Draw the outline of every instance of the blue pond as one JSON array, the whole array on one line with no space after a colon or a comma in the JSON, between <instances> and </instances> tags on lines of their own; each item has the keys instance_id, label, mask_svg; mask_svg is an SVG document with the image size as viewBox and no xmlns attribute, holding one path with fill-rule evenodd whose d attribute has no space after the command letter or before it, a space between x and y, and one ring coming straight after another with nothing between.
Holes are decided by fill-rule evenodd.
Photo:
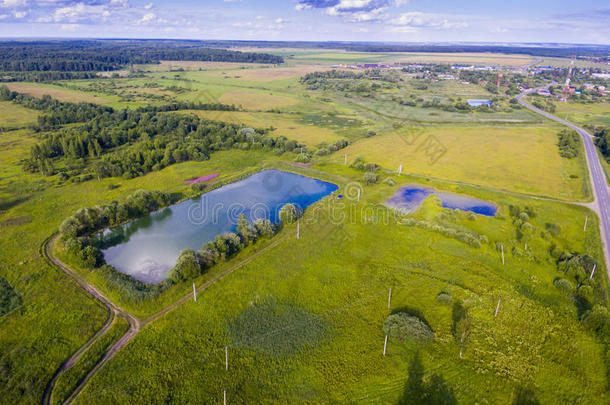
<instances>
[{"instance_id":1,"label":"blue pond","mask_svg":"<svg viewBox=\"0 0 610 405\"><path fill-rule=\"evenodd\" d=\"M467 211L486 216L494 216L497 210L497 206L485 201L456 194L444 192L437 192L432 189L415 185L408 185L399 189L386 203L393 208L409 212L415 211L427 197L433 194L437 196L441 201L442 207Z\"/></svg>"},{"instance_id":2,"label":"blue pond","mask_svg":"<svg viewBox=\"0 0 610 405\"><path fill-rule=\"evenodd\" d=\"M484 105L488 105L490 108L492 105L492 101L490 100L484 100L471 99L467 100L468 104L473 107L478 107Z\"/></svg>"},{"instance_id":3,"label":"blue pond","mask_svg":"<svg viewBox=\"0 0 610 405\"><path fill-rule=\"evenodd\" d=\"M295 174L276 170L266 170L204 194L194 199L182 202L108 230L98 236L98 243L101 248L107 263L113 265L116 269L141 281L156 283L165 279L169 270L173 267L180 252L186 248L201 249L204 244L214 239L216 235L235 230L238 217L243 213L251 222L260 218L266 218L277 223L279 210L285 203L293 203L303 209L335 191L339 188L333 184Z\"/></svg>"}]
</instances>

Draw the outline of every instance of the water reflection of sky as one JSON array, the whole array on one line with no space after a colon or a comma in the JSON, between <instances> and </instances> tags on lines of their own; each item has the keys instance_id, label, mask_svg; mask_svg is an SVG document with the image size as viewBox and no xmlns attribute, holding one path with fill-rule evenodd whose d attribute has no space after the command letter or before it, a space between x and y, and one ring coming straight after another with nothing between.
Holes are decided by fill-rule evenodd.
<instances>
[{"instance_id":1,"label":"water reflection of sky","mask_svg":"<svg viewBox=\"0 0 610 405\"><path fill-rule=\"evenodd\" d=\"M106 231L101 236L99 241L107 263L139 280L156 283L166 278L168 270L172 268L180 252L186 248L199 249L217 235L234 230L239 215L243 213L250 221L265 217L276 223L279 209L286 203L292 203L305 208L336 190L337 186L329 183L291 173L274 170L265 170L247 178L206 193L199 197L180 203Z\"/></svg>"},{"instance_id":2,"label":"water reflection of sky","mask_svg":"<svg viewBox=\"0 0 610 405\"><path fill-rule=\"evenodd\" d=\"M408 212L412 212L417 209L426 198L433 194L437 196L441 201L442 207L473 212L477 214L488 216L494 216L497 210L495 205L486 201L452 193L442 192L437 192L430 188L414 185L408 185L399 189L391 198L387 200L387 204L391 207Z\"/></svg>"}]
</instances>

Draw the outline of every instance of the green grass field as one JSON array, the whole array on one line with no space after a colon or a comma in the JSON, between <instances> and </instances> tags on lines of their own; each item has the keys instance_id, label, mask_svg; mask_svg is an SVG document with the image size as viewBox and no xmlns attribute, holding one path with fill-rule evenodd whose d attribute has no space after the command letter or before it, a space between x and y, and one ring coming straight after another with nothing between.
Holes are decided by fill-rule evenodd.
<instances>
[{"instance_id":1,"label":"green grass field","mask_svg":"<svg viewBox=\"0 0 610 405\"><path fill-rule=\"evenodd\" d=\"M7 129L18 129L36 123L38 114L37 112L20 106L10 102L0 102L0 127Z\"/></svg>"},{"instance_id":2,"label":"green grass field","mask_svg":"<svg viewBox=\"0 0 610 405\"><path fill-rule=\"evenodd\" d=\"M497 251L489 245L476 249L429 231L399 225L381 204L396 188L380 185L365 190L360 204L327 199L306 214L316 217L314 221L302 220L300 241L294 240L294 227L286 229L278 237L286 236L279 246L259 257L202 294L196 303L191 301L145 329L126 350L122 352L94 379L79 398L78 403L170 400L212 403L222 398L222 388L227 387L227 398L233 402L315 402L394 403L402 392L415 347L396 341L389 341L387 357L382 356L384 337L381 326L388 313L403 307L420 313L435 331L435 342L420 349L427 375L439 373L462 403L497 403L513 396L518 387L533 387L541 403L572 400L595 401L606 396L602 347L573 321L575 308L551 284L557 273L553 264L545 260L547 241L539 239L531 243L535 261L510 254L504 267ZM531 204L537 215L534 222L539 229L549 220L561 224L559 243L568 243L574 248L600 257L597 229L581 235L586 208L520 198L470 188L431 183L435 186L470 194L495 202L506 215L508 204ZM475 320L462 360L451 329L451 305L437 303L436 297L442 290L464 303ZM492 241L503 241L510 247L513 229L510 220L480 217L472 220L465 214L455 213L452 222L456 225L483 233ZM235 338L235 329L240 327L241 314L257 317L264 323L246 343ZM429 205L415 215L421 218L434 218L442 211ZM328 212L350 218L339 225L328 222ZM224 347L229 346L229 372L224 371ZM325 166L320 169L354 175L338 166ZM503 302L497 319L493 315L499 296ZM391 309L387 310L388 290L393 287ZM299 320L286 329L285 319ZM416 180L394 178L402 184Z\"/></svg>"},{"instance_id":3,"label":"green grass field","mask_svg":"<svg viewBox=\"0 0 610 405\"><path fill-rule=\"evenodd\" d=\"M394 171L402 164L403 172L467 183L484 185L489 187L568 200L587 200L590 196L583 151L577 159L561 159L556 145L559 126L524 127L518 126L488 126L438 126L398 130L390 134L369 138L355 143L333 157L336 162L343 162L346 153L350 163L358 156Z\"/></svg>"},{"instance_id":4,"label":"green grass field","mask_svg":"<svg viewBox=\"0 0 610 405\"><path fill-rule=\"evenodd\" d=\"M299 224L300 239L296 239L296 224L289 225L272 238L250 246L193 280L199 286L249 258L254 258L170 313L147 325L92 378L75 402L84 404L147 403L221 403L225 387L228 403L397 403L409 383L408 375L419 353L425 382L442 380L459 404L513 403L519 389L531 390L540 403L608 403L608 347L578 320L584 304L555 287L556 278L566 276L557 270L555 250L587 254L598 263L591 299L607 306L608 283L596 215L585 206L540 198L587 202L591 196L582 148L578 159L562 159L557 148L557 127L526 111L452 113L430 108L401 106L390 97L414 95L424 99L487 98L492 95L482 86L449 81L430 82L427 90L420 90L407 78L402 87L364 97L307 89L298 81L301 74L336 63L387 62L395 58L416 62L505 64L512 67L531 62L531 57L488 54L383 54L284 49L273 51L290 57L286 66L275 68L229 64L177 62L139 66L145 77L71 81L57 84L9 83L10 88L41 97L44 93L66 101L89 101L119 108L165 103L170 100L219 101L243 106L243 111L185 111L198 116L260 128L314 147L346 138L350 146L327 156L314 156L309 166L295 164L296 154L235 149L216 151L206 161L177 163L136 178L111 177L79 182L24 172L20 165L43 135L28 129L38 114L11 103L0 103L0 127L12 119L11 130L0 133L0 274L24 297L22 305L0 319L0 403L40 403L46 384L63 362L94 335L107 320L107 311L41 255L40 248L66 218L80 208L122 200L139 189L163 191L183 199L197 194L184 180L220 172L219 182L226 183L263 169L276 168L336 183L343 198L327 197L307 209ZM441 208L432 197L407 219L385 205L386 200L407 183L486 200L499 208L494 218ZM113 289L101 273L80 267L58 244L55 254L119 306L143 319L192 292L192 282L178 283L147 302L133 301ZM108 334L95 343L57 382L53 402L62 402L126 328L124 319L116 319ZM384 357L384 320L397 310L417 315L433 330L434 340L426 346L391 338ZM362 186L364 173L343 164L346 153L350 164L358 156L380 165L378 184ZM590 111L568 102L565 113L581 125L590 118L604 123L604 106ZM466 308L471 324L462 343L455 316L460 307ZM527 214L532 233L524 237L510 208ZM86 159L80 162L57 161L58 165L92 164ZM457 235L467 233L478 242L463 242ZM354 200L356 182L362 191L360 201ZM228 350L229 370L225 371L225 346ZM451 297L450 301L438 299L441 292Z\"/></svg>"},{"instance_id":5,"label":"green grass field","mask_svg":"<svg viewBox=\"0 0 610 405\"><path fill-rule=\"evenodd\" d=\"M565 103L556 103L556 115L582 126L601 126L610 127L610 103L590 103L590 104L571 102Z\"/></svg>"}]
</instances>

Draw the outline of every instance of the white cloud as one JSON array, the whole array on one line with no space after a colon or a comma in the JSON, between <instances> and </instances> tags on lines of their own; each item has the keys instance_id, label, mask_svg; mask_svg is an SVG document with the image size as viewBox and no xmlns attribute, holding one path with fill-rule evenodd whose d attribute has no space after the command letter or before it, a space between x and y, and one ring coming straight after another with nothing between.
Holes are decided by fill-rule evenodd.
<instances>
[{"instance_id":1,"label":"white cloud","mask_svg":"<svg viewBox=\"0 0 610 405\"><path fill-rule=\"evenodd\" d=\"M275 21L275 23L280 24L281 24L285 21L281 18L277 18Z\"/></svg>"},{"instance_id":2,"label":"white cloud","mask_svg":"<svg viewBox=\"0 0 610 405\"><path fill-rule=\"evenodd\" d=\"M20 19L22 19L27 16L28 13L25 11L18 11L14 13L15 18Z\"/></svg>"},{"instance_id":3,"label":"white cloud","mask_svg":"<svg viewBox=\"0 0 610 405\"><path fill-rule=\"evenodd\" d=\"M25 6L28 4L27 0L3 0L2 3L2 7L11 8Z\"/></svg>"},{"instance_id":4,"label":"white cloud","mask_svg":"<svg viewBox=\"0 0 610 405\"><path fill-rule=\"evenodd\" d=\"M405 26L417 28L434 28L445 29L464 28L468 27L468 23L463 21L450 21L442 15L418 12L408 12L400 15L400 16L390 20L391 24L399 26Z\"/></svg>"},{"instance_id":5,"label":"white cloud","mask_svg":"<svg viewBox=\"0 0 610 405\"><path fill-rule=\"evenodd\" d=\"M156 14L151 12L143 15L141 19L138 22L138 24L149 24L153 22L156 18Z\"/></svg>"},{"instance_id":6,"label":"white cloud","mask_svg":"<svg viewBox=\"0 0 610 405\"><path fill-rule=\"evenodd\" d=\"M144 8L144 9L148 10L152 8L154 5L153 3L149 3L145 5Z\"/></svg>"}]
</instances>

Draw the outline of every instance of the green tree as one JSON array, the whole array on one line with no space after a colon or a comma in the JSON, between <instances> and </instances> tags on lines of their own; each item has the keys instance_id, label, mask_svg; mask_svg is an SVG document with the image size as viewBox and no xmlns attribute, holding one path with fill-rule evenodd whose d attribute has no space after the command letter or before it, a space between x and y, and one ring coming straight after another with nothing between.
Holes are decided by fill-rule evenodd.
<instances>
[{"instance_id":1,"label":"green tree","mask_svg":"<svg viewBox=\"0 0 610 405\"><path fill-rule=\"evenodd\" d=\"M202 268L200 259L197 253L191 249L186 249L181 252L174 267L168 272L168 277L175 282L180 282L195 278L201 273L201 268Z\"/></svg>"},{"instance_id":2,"label":"green tree","mask_svg":"<svg viewBox=\"0 0 610 405\"><path fill-rule=\"evenodd\" d=\"M267 219L265 219L261 218L254 221L253 225L256 232L259 236L265 237L269 237L273 236L274 232L274 228L272 222Z\"/></svg>"},{"instance_id":3,"label":"green tree","mask_svg":"<svg viewBox=\"0 0 610 405\"><path fill-rule=\"evenodd\" d=\"M296 221L299 217L299 212L296 206L290 203L283 205L279 212L279 217L280 221L284 224L290 224Z\"/></svg>"},{"instance_id":4,"label":"green tree","mask_svg":"<svg viewBox=\"0 0 610 405\"><path fill-rule=\"evenodd\" d=\"M244 243L244 244L248 244L254 241L256 237L255 229L252 227L244 214L241 214L238 220L237 225L237 232L241 237Z\"/></svg>"}]
</instances>

